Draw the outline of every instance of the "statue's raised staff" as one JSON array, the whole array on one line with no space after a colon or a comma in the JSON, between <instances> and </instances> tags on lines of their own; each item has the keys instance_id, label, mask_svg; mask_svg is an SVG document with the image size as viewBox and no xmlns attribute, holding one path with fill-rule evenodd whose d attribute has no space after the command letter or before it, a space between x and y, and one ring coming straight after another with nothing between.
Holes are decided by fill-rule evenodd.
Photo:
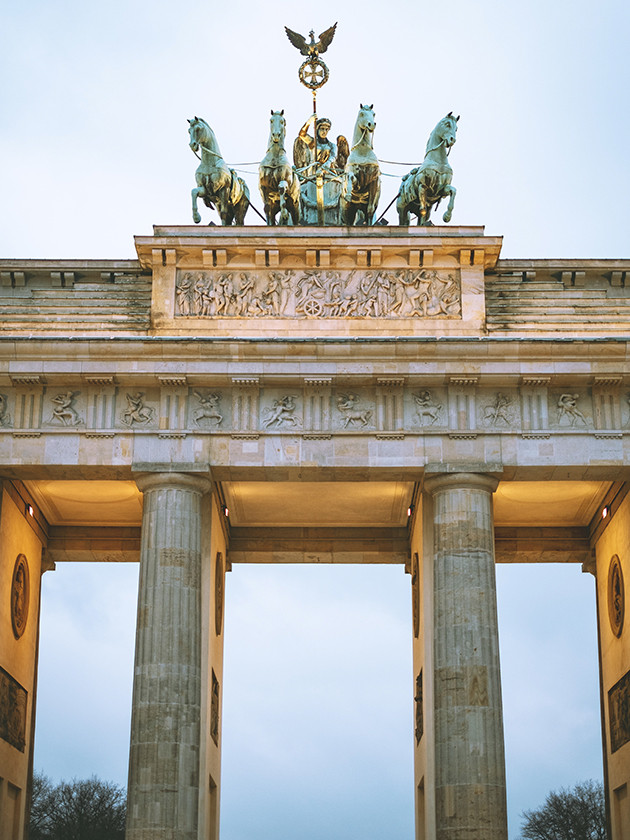
<instances>
[{"instance_id":1,"label":"statue's raised staff","mask_svg":"<svg viewBox=\"0 0 630 840\"><path fill-rule=\"evenodd\" d=\"M397 203L400 225L405 226L409 225L410 213L416 214L418 225L431 225L430 216L432 208L437 206L444 197L449 196L449 202L443 217L444 222L451 221L456 193L456 189L451 185L452 169L448 161L448 155L456 139L458 117L449 112L437 125L429 137L424 160L421 166L413 169L403 178Z\"/></svg>"},{"instance_id":2,"label":"statue's raised staff","mask_svg":"<svg viewBox=\"0 0 630 840\"><path fill-rule=\"evenodd\" d=\"M298 177L290 163L285 150L286 124L283 111L271 110L269 139L266 154L259 166L259 187L263 199L265 216L268 225L276 225L276 217L279 213L278 225L298 225L300 217L300 185Z\"/></svg>"},{"instance_id":3,"label":"statue's raised staff","mask_svg":"<svg viewBox=\"0 0 630 840\"><path fill-rule=\"evenodd\" d=\"M375 214L381 192L380 169L378 160L373 150L373 135L375 128L375 116L372 104L368 106L361 105L355 125L350 153L345 168L340 204L341 223L345 225L354 225L357 215L361 210L363 223L369 225L373 224Z\"/></svg>"},{"instance_id":4,"label":"statue's raised staff","mask_svg":"<svg viewBox=\"0 0 630 840\"><path fill-rule=\"evenodd\" d=\"M202 198L206 206L212 209L216 206L222 225L243 225L246 212L249 206L249 190L243 179L238 176L234 170L229 168L222 156L213 130L204 120L195 116L193 120L189 120L189 129L190 147L196 155L201 149L201 163L195 173L197 187L192 190L192 211L194 223L199 223L201 218L197 205L198 198Z\"/></svg>"}]
</instances>

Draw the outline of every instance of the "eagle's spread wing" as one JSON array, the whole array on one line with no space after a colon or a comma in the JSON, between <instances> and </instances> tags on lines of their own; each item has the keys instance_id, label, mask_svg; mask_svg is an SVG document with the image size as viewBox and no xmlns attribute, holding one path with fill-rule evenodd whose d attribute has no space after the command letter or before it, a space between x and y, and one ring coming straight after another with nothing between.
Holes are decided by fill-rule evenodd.
<instances>
[{"instance_id":1,"label":"eagle's spread wing","mask_svg":"<svg viewBox=\"0 0 630 840\"><path fill-rule=\"evenodd\" d=\"M300 52L303 56L308 56L309 52L307 42L303 36L285 26L285 31L289 40Z\"/></svg>"},{"instance_id":2,"label":"eagle's spread wing","mask_svg":"<svg viewBox=\"0 0 630 840\"><path fill-rule=\"evenodd\" d=\"M332 41L334 37L337 24L336 22L334 25L320 34L318 44L317 46L319 54L324 53L327 49Z\"/></svg>"}]
</instances>

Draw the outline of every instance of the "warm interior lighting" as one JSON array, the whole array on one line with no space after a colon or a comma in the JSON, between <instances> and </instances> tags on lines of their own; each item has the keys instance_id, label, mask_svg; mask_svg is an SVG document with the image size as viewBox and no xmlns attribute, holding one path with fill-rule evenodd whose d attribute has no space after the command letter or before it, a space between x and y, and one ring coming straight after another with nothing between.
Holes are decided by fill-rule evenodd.
<instances>
[{"instance_id":1,"label":"warm interior lighting","mask_svg":"<svg viewBox=\"0 0 630 840\"><path fill-rule=\"evenodd\" d=\"M30 505L27 506L27 511L30 516L34 516L34 510L32 506Z\"/></svg>"},{"instance_id":2,"label":"warm interior lighting","mask_svg":"<svg viewBox=\"0 0 630 840\"><path fill-rule=\"evenodd\" d=\"M407 516L409 517L411 516L412 510L411 506L410 506L407 511Z\"/></svg>"},{"instance_id":3,"label":"warm interior lighting","mask_svg":"<svg viewBox=\"0 0 630 840\"><path fill-rule=\"evenodd\" d=\"M224 507L224 515L227 517L229 517L229 510L226 505L226 507Z\"/></svg>"},{"instance_id":4,"label":"warm interior lighting","mask_svg":"<svg viewBox=\"0 0 630 840\"><path fill-rule=\"evenodd\" d=\"M610 509L606 506L605 506L602 511L602 519L604 519L608 516L609 510Z\"/></svg>"}]
</instances>

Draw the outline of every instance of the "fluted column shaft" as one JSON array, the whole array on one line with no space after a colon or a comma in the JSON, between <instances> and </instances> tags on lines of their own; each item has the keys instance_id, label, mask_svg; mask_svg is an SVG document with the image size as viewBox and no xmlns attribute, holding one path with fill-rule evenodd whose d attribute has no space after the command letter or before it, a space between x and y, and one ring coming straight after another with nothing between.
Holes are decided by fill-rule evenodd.
<instances>
[{"instance_id":1,"label":"fluted column shaft","mask_svg":"<svg viewBox=\"0 0 630 840\"><path fill-rule=\"evenodd\" d=\"M139 476L136 483L144 495L132 712L126 840L197 840L199 800L199 765L201 686L201 498L210 488L209 479L182 473L156 473Z\"/></svg>"},{"instance_id":2,"label":"fluted column shaft","mask_svg":"<svg viewBox=\"0 0 630 840\"><path fill-rule=\"evenodd\" d=\"M507 840L505 765L496 596L492 495L498 484L496 479L486 475L458 473L429 477L424 487L434 498L434 686L436 823L437 840Z\"/></svg>"}]
</instances>

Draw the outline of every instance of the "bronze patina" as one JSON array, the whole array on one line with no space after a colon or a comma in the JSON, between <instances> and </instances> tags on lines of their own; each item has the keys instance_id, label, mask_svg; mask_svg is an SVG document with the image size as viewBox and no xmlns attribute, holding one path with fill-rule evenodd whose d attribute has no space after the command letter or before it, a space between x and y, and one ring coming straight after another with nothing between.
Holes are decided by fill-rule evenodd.
<instances>
[{"instance_id":1,"label":"bronze patina","mask_svg":"<svg viewBox=\"0 0 630 840\"><path fill-rule=\"evenodd\" d=\"M298 225L300 220L300 185L298 177L290 163L285 150L286 124L284 110L278 111L271 110L270 129L267 152L259 167L259 187L263 199L265 216L268 225Z\"/></svg>"},{"instance_id":2,"label":"bronze patina","mask_svg":"<svg viewBox=\"0 0 630 840\"><path fill-rule=\"evenodd\" d=\"M376 124L373 105L361 105L354 128L352 144L345 168L340 201L340 215L342 224L349 226L358 223L370 225L374 222L374 218L381 190L381 174L378 160L373 150L373 135Z\"/></svg>"},{"instance_id":3,"label":"bronze patina","mask_svg":"<svg viewBox=\"0 0 630 840\"><path fill-rule=\"evenodd\" d=\"M202 220L197 207L197 199L201 197L208 208L216 207L223 225L243 225L246 212L249 206L249 191L245 182L234 170L229 168L222 157L214 132L206 121L195 116L193 120L189 120L189 129L190 147L196 155L201 149L201 163L195 173L197 187L192 190L192 210L194 223L198 223Z\"/></svg>"},{"instance_id":4,"label":"bronze patina","mask_svg":"<svg viewBox=\"0 0 630 840\"><path fill-rule=\"evenodd\" d=\"M454 117L450 111L436 126L429 138L426 149L424 161L421 166L413 169L403 178L397 203L400 225L408 225L411 212L417 216L417 225L431 225L430 216L432 208L437 206L444 197L449 196L449 203L442 219L447 223L451 219L455 200L456 190L451 184L452 176L452 169L448 161L448 154L456 140L457 124L460 116Z\"/></svg>"}]
</instances>

